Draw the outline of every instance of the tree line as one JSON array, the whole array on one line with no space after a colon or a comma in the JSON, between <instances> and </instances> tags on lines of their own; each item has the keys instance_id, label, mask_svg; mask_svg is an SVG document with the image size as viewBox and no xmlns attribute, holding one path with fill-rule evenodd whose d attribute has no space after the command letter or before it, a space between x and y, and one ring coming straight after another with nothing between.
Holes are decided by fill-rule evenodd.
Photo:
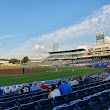
<instances>
[{"instance_id":1,"label":"tree line","mask_svg":"<svg viewBox=\"0 0 110 110\"><path fill-rule=\"evenodd\" d=\"M28 56L24 56L26 57L22 57L24 58L21 60L14 58L9 60L9 63L18 64L23 63L21 64L26 63L30 60L29 59Z\"/></svg>"}]
</instances>

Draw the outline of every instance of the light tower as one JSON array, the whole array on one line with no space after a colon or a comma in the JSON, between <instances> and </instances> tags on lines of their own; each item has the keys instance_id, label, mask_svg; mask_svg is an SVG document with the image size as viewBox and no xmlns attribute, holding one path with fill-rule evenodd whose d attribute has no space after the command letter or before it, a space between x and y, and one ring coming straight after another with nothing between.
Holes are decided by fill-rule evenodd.
<instances>
[{"instance_id":1,"label":"light tower","mask_svg":"<svg viewBox=\"0 0 110 110\"><path fill-rule=\"evenodd\" d=\"M100 43L103 44L104 42L104 32L100 32L96 34L96 44Z\"/></svg>"},{"instance_id":2,"label":"light tower","mask_svg":"<svg viewBox=\"0 0 110 110\"><path fill-rule=\"evenodd\" d=\"M58 51L58 42L54 42L56 43L53 43L53 52Z\"/></svg>"}]
</instances>

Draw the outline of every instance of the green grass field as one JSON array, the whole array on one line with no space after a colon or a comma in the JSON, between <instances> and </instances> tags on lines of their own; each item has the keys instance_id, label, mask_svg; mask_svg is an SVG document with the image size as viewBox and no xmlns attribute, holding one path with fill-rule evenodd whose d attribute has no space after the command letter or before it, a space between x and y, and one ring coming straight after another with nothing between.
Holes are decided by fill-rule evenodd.
<instances>
[{"instance_id":1,"label":"green grass field","mask_svg":"<svg viewBox=\"0 0 110 110\"><path fill-rule=\"evenodd\" d=\"M75 68L75 70L73 73L71 67L58 67L58 72L55 72L55 67L36 67L32 69L40 70L44 70L48 71L48 72L33 74L29 74L25 75L27 74L16 76L12 76L0 75L0 86L5 86L18 84L30 82L37 81L48 80L52 79L65 78L71 77L76 76L74 77L79 76L81 76L85 74L91 74L104 71L106 69L100 68ZM1 67L4 68L8 68L6 67ZM10 66L9 68L11 68Z\"/></svg>"}]
</instances>

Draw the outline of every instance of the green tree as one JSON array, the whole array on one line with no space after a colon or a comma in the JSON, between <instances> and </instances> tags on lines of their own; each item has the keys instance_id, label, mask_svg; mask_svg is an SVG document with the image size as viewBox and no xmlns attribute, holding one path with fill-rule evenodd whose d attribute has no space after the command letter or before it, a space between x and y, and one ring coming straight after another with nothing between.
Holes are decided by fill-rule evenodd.
<instances>
[{"instance_id":1,"label":"green tree","mask_svg":"<svg viewBox=\"0 0 110 110\"><path fill-rule=\"evenodd\" d=\"M25 56L22 60L23 63L27 63L29 61L28 56Z\"/></svg>"},{"instance_id":2,"label":"green tree","mask_svg":"<svg viewBox=\"0 0 110 110\"><path fill-rule=\"evenodd\" d=\"M10 58L9 63L13 63L14 64L19 61L18 59L14 58L12 59L11 60Z\"/></svg>"}]
</instances>

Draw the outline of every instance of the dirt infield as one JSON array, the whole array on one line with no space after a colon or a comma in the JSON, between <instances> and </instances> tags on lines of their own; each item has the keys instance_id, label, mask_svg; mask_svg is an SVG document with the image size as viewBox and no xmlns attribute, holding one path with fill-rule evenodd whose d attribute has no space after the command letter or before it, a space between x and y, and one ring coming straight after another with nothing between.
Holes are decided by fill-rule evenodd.
<instances>
[{"instance_id":1,"label":"dirt infield","mask_svg":"<svg viewBox=\"0 0 110 110\"><path fill-rule=\"evenodd\" d=\"M17 68L19 69L0 69L0 74L5 75L11 75L15 76L23 74L23 69L21 68ZM24 69L24 74L29 74L34 73L39 74L37 73L47 72L44 70L31 70L27 68Z\"/></svg>"}]
</instances>

